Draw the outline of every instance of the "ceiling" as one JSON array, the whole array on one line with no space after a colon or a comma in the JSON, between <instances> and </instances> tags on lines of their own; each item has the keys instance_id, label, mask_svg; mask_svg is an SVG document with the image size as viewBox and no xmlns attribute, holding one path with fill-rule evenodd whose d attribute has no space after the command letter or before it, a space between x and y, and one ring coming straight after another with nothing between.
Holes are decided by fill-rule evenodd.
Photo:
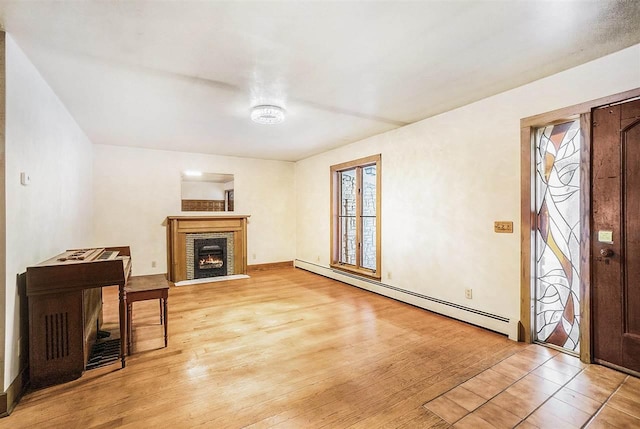
<instances>
[{"instance_id":1,"label":"ceiling","mask_svg":"<svg viewBox=\"0 0 640 429\"><path fill-rule=\"evenodd\" d=\"M408 124L547 76L640 42L640 1L436 1L316 2L129 1L0 1L0 21L45 78L93 143L293 161ZM260 125L250 121L250 107L259 104L276 104L287 109L286 122L276 125Z\"/></svg>"}]
</instances>

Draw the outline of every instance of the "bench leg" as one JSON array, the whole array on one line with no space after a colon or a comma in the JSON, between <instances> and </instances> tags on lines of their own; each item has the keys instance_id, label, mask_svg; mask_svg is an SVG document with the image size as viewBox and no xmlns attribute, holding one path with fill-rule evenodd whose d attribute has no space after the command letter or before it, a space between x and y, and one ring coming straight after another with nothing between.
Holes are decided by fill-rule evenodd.
<instances>
[{"instance_id":1,"label":"bench leg","mask_svg":"<svg viewBox=\"0 0 640 429\"><path fill-rule=\"evenodd\" d=\"M167 347L168 343L168 319L167 306L167 302L168 298L165 298L161 301L164 301L164 306L163 310L164 318L164 337L165 347Z\"/></svg>"},{"instance_id":2,"label":"bench leg","mask_svg":"<svg viewBox=\"0 0 640 429\"><path fill-rule=\"evenodd\" d=\"M131 355L132 331L132 303L128 303L127 306L127 344L128 354Z\"/></svg>"}]
</instances>

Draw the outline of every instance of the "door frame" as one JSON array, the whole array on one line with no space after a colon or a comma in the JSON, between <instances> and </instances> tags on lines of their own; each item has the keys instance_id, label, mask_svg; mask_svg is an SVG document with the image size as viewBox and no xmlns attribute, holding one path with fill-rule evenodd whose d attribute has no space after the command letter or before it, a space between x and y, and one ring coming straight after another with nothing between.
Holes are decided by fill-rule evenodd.
<instances>
[{"instance_id":1,"label":"door frame","mask_svg":"<svg viewBox=\"0 0 640 429\"><path fill-rule=\"evenodd\" d=\"M521 119L520 123L521 135L521 240L520 319L518 340L529 343L533 342L534 293L533 295L535 254L532 252L536 228L535 191L535 133L537 128L574 119L580 116L580 132L582 140L580 167L580 217L581 221L580 240L581 259L580 264L580 306L579 311L581 324L580 333L580 358L582 362L592 363L591 296L591 274L590 270L591 260L590 244L591 216L591 172L592 124L591 113L592 109L640 97L640 87L631 90L537 115Z\"/></svg>"}]
</instances>

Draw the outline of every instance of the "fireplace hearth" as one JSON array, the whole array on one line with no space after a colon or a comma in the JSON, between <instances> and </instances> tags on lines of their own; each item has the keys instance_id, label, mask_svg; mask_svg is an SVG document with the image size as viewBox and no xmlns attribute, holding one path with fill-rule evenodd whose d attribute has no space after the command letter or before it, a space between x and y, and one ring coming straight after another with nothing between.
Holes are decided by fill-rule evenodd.
<instances>
[{"instance_id":1,"label":"fireplace hearth","mask_svg":"<svg viewBox=\"0 0 640 429\"><path fill-rule=\"evenodd\" d=\"M227 238L207 238L205 239L194 239L193 263L194 271L194 279L222 276L228 275L227 268Z\"/></svg>"}]
</instances>

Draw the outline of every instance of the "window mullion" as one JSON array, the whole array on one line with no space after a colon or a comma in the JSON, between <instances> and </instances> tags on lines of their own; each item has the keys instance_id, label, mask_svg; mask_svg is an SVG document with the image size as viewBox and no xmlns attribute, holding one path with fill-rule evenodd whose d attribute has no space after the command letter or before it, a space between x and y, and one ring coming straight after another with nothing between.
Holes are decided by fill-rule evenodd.
<instances>
[{"instance_id":1,"label":"window mullion","mask_svg":"<svg viewBox=\"0 0 640 429\"><path fill-rule=\"evenodd\" d=\"M343 199L342 178L342 172L337 172L335 178L336 176L336 185L338 190L337 194L336 203L336 215L337 223L335 229L336 233L335 242L336 246L335 259L338 263L342 261L343 250L342 247L342 237L343 233L342 222L342 215L341 208Z\"/></svg>"},{"instance_id":2,"label":"window mullion","mask_svg":"<svg viewBox=\"0 0 640 429\"><path fill-rule=\"evenodd\" d=\"M362 237L362 167L357 167L356 170L356 267L361 269Z\"/></svg>"}]
</instances>

